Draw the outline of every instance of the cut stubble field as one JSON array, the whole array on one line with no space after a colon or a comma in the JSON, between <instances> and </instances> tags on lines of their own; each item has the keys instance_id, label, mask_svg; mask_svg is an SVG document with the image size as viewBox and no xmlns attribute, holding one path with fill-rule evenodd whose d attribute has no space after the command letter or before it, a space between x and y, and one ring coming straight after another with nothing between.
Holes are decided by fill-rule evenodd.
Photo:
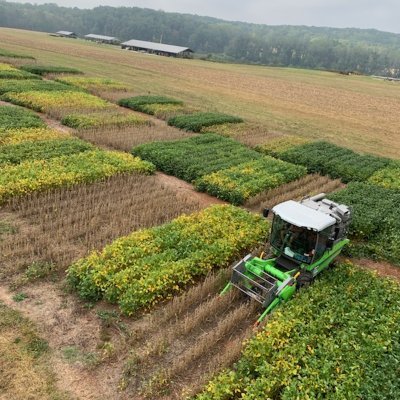
<instances>
[{"instance_id":1,"label":"cut stubble field","mask_svg":"<svg viewBox=\"0 0 400 400\"><path fill-rule=\"evenodd\" d=\"M306 137L326 139L335 142L339 141L351 149L397 158L400 150L399 131L400 117L397 111L400 104L400 93L396 84L374 80L368 77L348 76L325 72L212 63L196 60L179 60L145 55L126 51L110 46L101 46L81 41L49 37L46 34L1 28L2 47L34 55L42 63L66 65L83 70L96 76L117 79L134 88L136 94L157 94L180 98L189 106L241 116L251 122L259 123L265 130L266 139L273 132L290 133Z\"/></svg>"}]
</instances>

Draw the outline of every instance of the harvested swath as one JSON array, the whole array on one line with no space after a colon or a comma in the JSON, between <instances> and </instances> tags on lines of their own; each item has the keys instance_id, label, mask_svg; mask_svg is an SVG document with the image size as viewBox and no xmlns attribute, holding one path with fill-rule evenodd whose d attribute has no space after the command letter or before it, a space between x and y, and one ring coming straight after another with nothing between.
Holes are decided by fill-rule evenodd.
<instances>
[{"instance_id":1,"label":"harvested swath","mask_svg":"<svg viewBox=\"0 0 400 400\"><path fill-rule=\"evenodd\" d=\"M102 147L125 151L131 151L132 147L134 147L146 143L157 141L168 141L193 137L194 134L185 132L165 125L158 124L154 125L131 126L122 128L115 128L111 127L107 129L94 129L80 130L76 132L77 136L94 144Z\"/></svg>"},{"instance_id":2,"label":"harvested swath","mask_svg":"<svg viewBox=\"0 0 400 400\"><path fill-rule=\"evenodd\" d=\"M259 194L249 199L244 206L249 209L258 212L264 208L268 208L270 209L277 204L289 200L300 200L304 197L314 195L323 192L328 193L333 192L345 187L345 186L339 179L333 180L328 177L315 174L307 175L297 180Z\"/></svg>"},{"instance_id":3,"label":"harvested swath","mask_svg":"<svg viewBox=\"0 0 400 400\"><path fill-rule=\"evenodd\" d=\"M73 261L86 255L90 250L102 248L116 238L127 234L135 230L165 223L183 213L189 213L199 209L199 204L190 198L190 194L180 194L162 185L155 176L134 175L111 176L104 181L88 185L81 185L67 189L62 188L43 193L36 193L24 198L11 200L5 207L1 215L7 214L15 223L18 232L4 237L0 244L0 263L2 267L1 274L3 278L10 278L15 272L23 271L25 267L35 262L42 262L54 263L62 271Z\"/></svg>"},{"instance_id":4,"label":"harvested swath","mask_svg":"<svg viewBox=\"0 0 400 400\"><path fill-rule=\"evenodd\" d=\"M140 390L146 397L154 399L162 398L165 393L170 393L171 397L177 399L181 398L181 394L182 389L191 390L184 387L194 381L200 386L202 381L205 382L208 374L205 376L198 372L200 368L209 372L207 365L210 361L214 374L229 363L233 359L238 358L239 354L226 353L231 349L226 344L236 337L243 339L250 333L252 322L255 318L255 314L256 307L245 302L231 302L231 308L222 305L218 313L210 314L205 322L212 326L204 327L207 331L199 330L200 334L193 337L182 346L184 350L171 359L167 368L160 369L152 374L149 379L141 385ZM228 355L226 361L222 360L221 353L217 359L213 359L218 354L221 347L225 356ZM192 373L198 379L193 379Z\"/></svg>"},{"instance_id":5,"label":"harvested swath","mask_svg":"<svg viewBox=\"0 0 400 400\"><path fill-rule=\"evenodd\" d=\"M21 70L26 71L30 73L42 76L44 75L51 74L82 74L82 71L80 71L74 68L62 66L58 66L42 65L33 64L31 65L24 65L20 67Z\"/></svg>"},{"instance_id":6,"label":"harvested swath","mask_svg":"<svg viewBox=\"0 0 400 400\"><path fill-rule=\"evenodd\" d=\"M128 393L137 394L140 389L144 396L153 399L163 398L167 394L169 399L181 399L185 395L196 393L209 378L225 367L229 366L239 358L243 340L251 334L253 324L259 310L255 305L246 301L234 291L220 298L219 293L229 279L230 268L210 275L202 282L187 291L141 321L134 333L135 339L132 343L131 354L126 361L123 377Z\"/></svg>"}]
</instances>

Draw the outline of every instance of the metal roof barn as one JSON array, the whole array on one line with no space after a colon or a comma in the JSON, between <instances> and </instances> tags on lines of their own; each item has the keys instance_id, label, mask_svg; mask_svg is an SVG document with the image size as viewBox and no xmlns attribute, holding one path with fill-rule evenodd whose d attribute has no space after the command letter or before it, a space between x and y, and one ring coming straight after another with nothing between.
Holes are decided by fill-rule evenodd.
<instances>
[{"instance_id":1,"label":"metal roof barn","mask_svg":"<svg viewBox=\"0 0 400 400\"><path fill-rule=\"evenodd\" d=\"M76 33L68 31L59 31L55 33L57 34L55 35L66 37L71 37L75 38L77 37Z\"/></svg>"},{"instance_id":2,"label":"metal roof barn","mask_svg":"<svg viewBox=\"0 0 400 400\"><path fill-rule=\"evenodd\" d=\"M166 44L145 41L137 40L129 40L129 41L122 43L121 46L122 49L127 49L147 52L153 54L163 55L170 56L178 56L189 57L193 52L190 48Z\"/></svg>"},{"instance_id":3,"label":"metal roof barn","mask_svg":"<svg viewBox=\"0 0 400 400\"><path fill-rule=\"evenodd\" d=\"M118 38L114 37L107 36L94 34L88 34L84 36L85 39L105 43L118 43L120 42Z\"/></svg>"}]
</instances>

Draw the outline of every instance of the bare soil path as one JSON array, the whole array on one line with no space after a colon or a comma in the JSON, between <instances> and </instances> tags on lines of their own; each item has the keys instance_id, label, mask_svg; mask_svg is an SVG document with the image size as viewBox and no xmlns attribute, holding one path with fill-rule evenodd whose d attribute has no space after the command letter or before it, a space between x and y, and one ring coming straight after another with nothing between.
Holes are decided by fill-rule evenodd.
<instances>
[{"instance_id":1,"label":"bare soil path","mask_svg":"<svg viewBox=\"0 0 400 400\"><path fill-rule=\"evenodd\" d=\"M382 276L394 278L400 281L400 268L394 265L384 261L379 261L379 262L368 259L358 259L353 261L355 264L367 269L375 271Z\"/></svg>"}]
</instances>

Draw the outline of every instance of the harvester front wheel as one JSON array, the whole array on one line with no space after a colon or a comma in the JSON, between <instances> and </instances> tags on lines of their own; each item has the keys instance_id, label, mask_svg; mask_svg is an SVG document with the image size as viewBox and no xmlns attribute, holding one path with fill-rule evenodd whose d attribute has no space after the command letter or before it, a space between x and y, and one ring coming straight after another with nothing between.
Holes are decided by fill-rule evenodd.
<instances>
[{"instance_id":1,"label":"harvester front wheel","mask_svg":"<svg viewBox=\"0 0 400 400\"><path fill-rule=\"evenodd\" d=\"M308 287L312 282L314 278L310 271L302 271L298 277L297 278L297 289L300 289Z\"/></svg>"}]
</instances>

